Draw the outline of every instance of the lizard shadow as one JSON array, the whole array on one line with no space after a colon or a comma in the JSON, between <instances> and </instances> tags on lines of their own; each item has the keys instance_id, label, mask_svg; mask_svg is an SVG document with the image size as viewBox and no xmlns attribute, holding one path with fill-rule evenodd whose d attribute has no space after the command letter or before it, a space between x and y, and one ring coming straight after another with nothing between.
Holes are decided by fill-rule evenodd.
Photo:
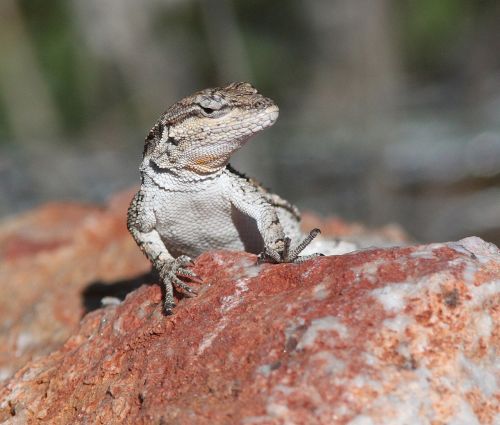
<instances>
[{"instance_id":1,"label":"lizard shadow","mask_svg":"<svg viewBox=\"0 0 500 425\"><path fill-rule=\"evenodd\" d=\"M162 300L165 300L165 286L160 284L161 280L157 272L153 270L131 278L109 282L99 281L92 282L84 288L81 294L84 309L83 316L93 311L103 307L102 299L106 297L117 298L121 303L128 294L137 289L143 285L160 285L162 294ZM178 291L174 286L174 293L177 299L186 297L186 295Z\"/></svg>"},{"instance_id":2,"label":"lizard shadow","mask_svg":"<svg viewBox=\"0 0 500 425\"><path fill-rule=\"evenodd\" d=\"M103 307L101 300L106 297L118 298L121 302L125 299L126 295L144 285L153 285L158 284L158 276L153 270L128 279L119 280L110 282L98 281L93 282L86 286L81 293L84 310L83 315L100 308Z\"/></svg>"}]
</instances>

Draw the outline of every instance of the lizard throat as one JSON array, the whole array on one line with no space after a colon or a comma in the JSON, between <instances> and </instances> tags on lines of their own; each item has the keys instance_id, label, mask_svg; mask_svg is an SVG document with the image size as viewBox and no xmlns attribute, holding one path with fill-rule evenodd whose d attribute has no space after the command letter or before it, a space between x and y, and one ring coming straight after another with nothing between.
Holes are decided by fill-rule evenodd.
<instances>
[{"instance_id":1,"label":"lizard throat","mask_svg":"<svg viewBox=\"0 0 500 425\"><path fill-rule=\"evenodd\" d=\"M190 164L185 167L188 170L196 173L201 175L205 175L212 174L217 172L226 166L229 160L229 156L224 156L220 157L208 155L198 158Z\"/></svg>"}]
</instances>

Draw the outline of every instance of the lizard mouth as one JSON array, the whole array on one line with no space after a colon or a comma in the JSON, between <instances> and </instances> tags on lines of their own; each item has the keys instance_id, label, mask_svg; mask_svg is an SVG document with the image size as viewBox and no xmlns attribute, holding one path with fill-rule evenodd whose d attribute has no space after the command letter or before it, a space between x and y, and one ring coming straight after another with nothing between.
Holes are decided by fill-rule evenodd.
<instances>
[{"instance_id":1,"label":"lizard mouth","mask_svg":"<svg viewBox=\"0 0 500 425\"><path fill-rule=\"evenodd\" d=\"M279 109L276 105L272 105L264 110L265 115L267 119L263 124L263 128L273 125L276 121L279 115Z\"/></svg>"}]
</instances>

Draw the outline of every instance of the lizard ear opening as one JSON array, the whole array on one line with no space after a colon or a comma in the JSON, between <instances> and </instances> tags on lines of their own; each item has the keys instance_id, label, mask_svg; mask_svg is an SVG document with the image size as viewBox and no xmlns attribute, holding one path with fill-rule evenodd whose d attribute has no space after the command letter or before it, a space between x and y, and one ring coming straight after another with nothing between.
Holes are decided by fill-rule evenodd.
<instances>
[{"instance_id":1,"label":"lizard ear opening","mask_svg":"<svg viewBox=\"0 0 500 425\"><path fill-rule=\"evenodd\" d=\"M180 142L179 140L169 136L166 141L174 146L178 146Z\"/></svg>"}]
</instances>

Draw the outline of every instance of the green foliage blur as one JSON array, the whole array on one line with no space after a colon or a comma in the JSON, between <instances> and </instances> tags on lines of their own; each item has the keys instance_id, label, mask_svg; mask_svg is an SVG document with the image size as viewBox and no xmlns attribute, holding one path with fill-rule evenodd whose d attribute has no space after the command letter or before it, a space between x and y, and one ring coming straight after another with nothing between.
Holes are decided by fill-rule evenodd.
<instances>
[{"instance_id":1,"label":"green foliage blur","mask_svg":"<svg viewBox=\"0 0 500 425\"><path fill-rule=\"evenodd\" d=\"M474 234L500 243L500 2L496 0L251 0L1 0L0 5L0 218L54 199L103 202L112 194L138 183L138 167L144 138L159 115L172 103L198 89L247 80L280 106L280 117L276 124L235 155L233 164L304 209L378 227L396 221L421 241L453 239Z\"/></svg>"},{"instance_id":2,"label":"green foliage blur","mask_svg":"<svg viewBox=\"0 0 500 425\"><path fill-rule=\"evenodd\" d=\"M17 0L21 22L29 36L37 62L54 104L62 139L70 142L65 136L85 133L92 115L119 103L126 117L134 122L134 109L141 106L131 104L126 77L116 63L93 55L87 48L79 33L77 18L71 9L71 3L64 0ZM498 12L498 3L494 0L473 1L469 0L393 0L389 3L394 24L394 31L403 69L416 81L455 77L459 73L465 59L459 52L467 49L467 40ZM308 4L297 0L283 0L279 2L258 1L233 1L234 11L256 85L263 90L277 96L288 88L296 86L309 77L308 69L315 60L316 42L312 34L314 24L303 10ZM197 88L220 83L214 56L210 52L200 1L184 1L173 7L156 6L154 25L151 31L159 41L182 36L190 54ZM0 97L0 143L5 143L15 136L9 123L8 110L5 99Z\"/></svg>"}]
</instances>

